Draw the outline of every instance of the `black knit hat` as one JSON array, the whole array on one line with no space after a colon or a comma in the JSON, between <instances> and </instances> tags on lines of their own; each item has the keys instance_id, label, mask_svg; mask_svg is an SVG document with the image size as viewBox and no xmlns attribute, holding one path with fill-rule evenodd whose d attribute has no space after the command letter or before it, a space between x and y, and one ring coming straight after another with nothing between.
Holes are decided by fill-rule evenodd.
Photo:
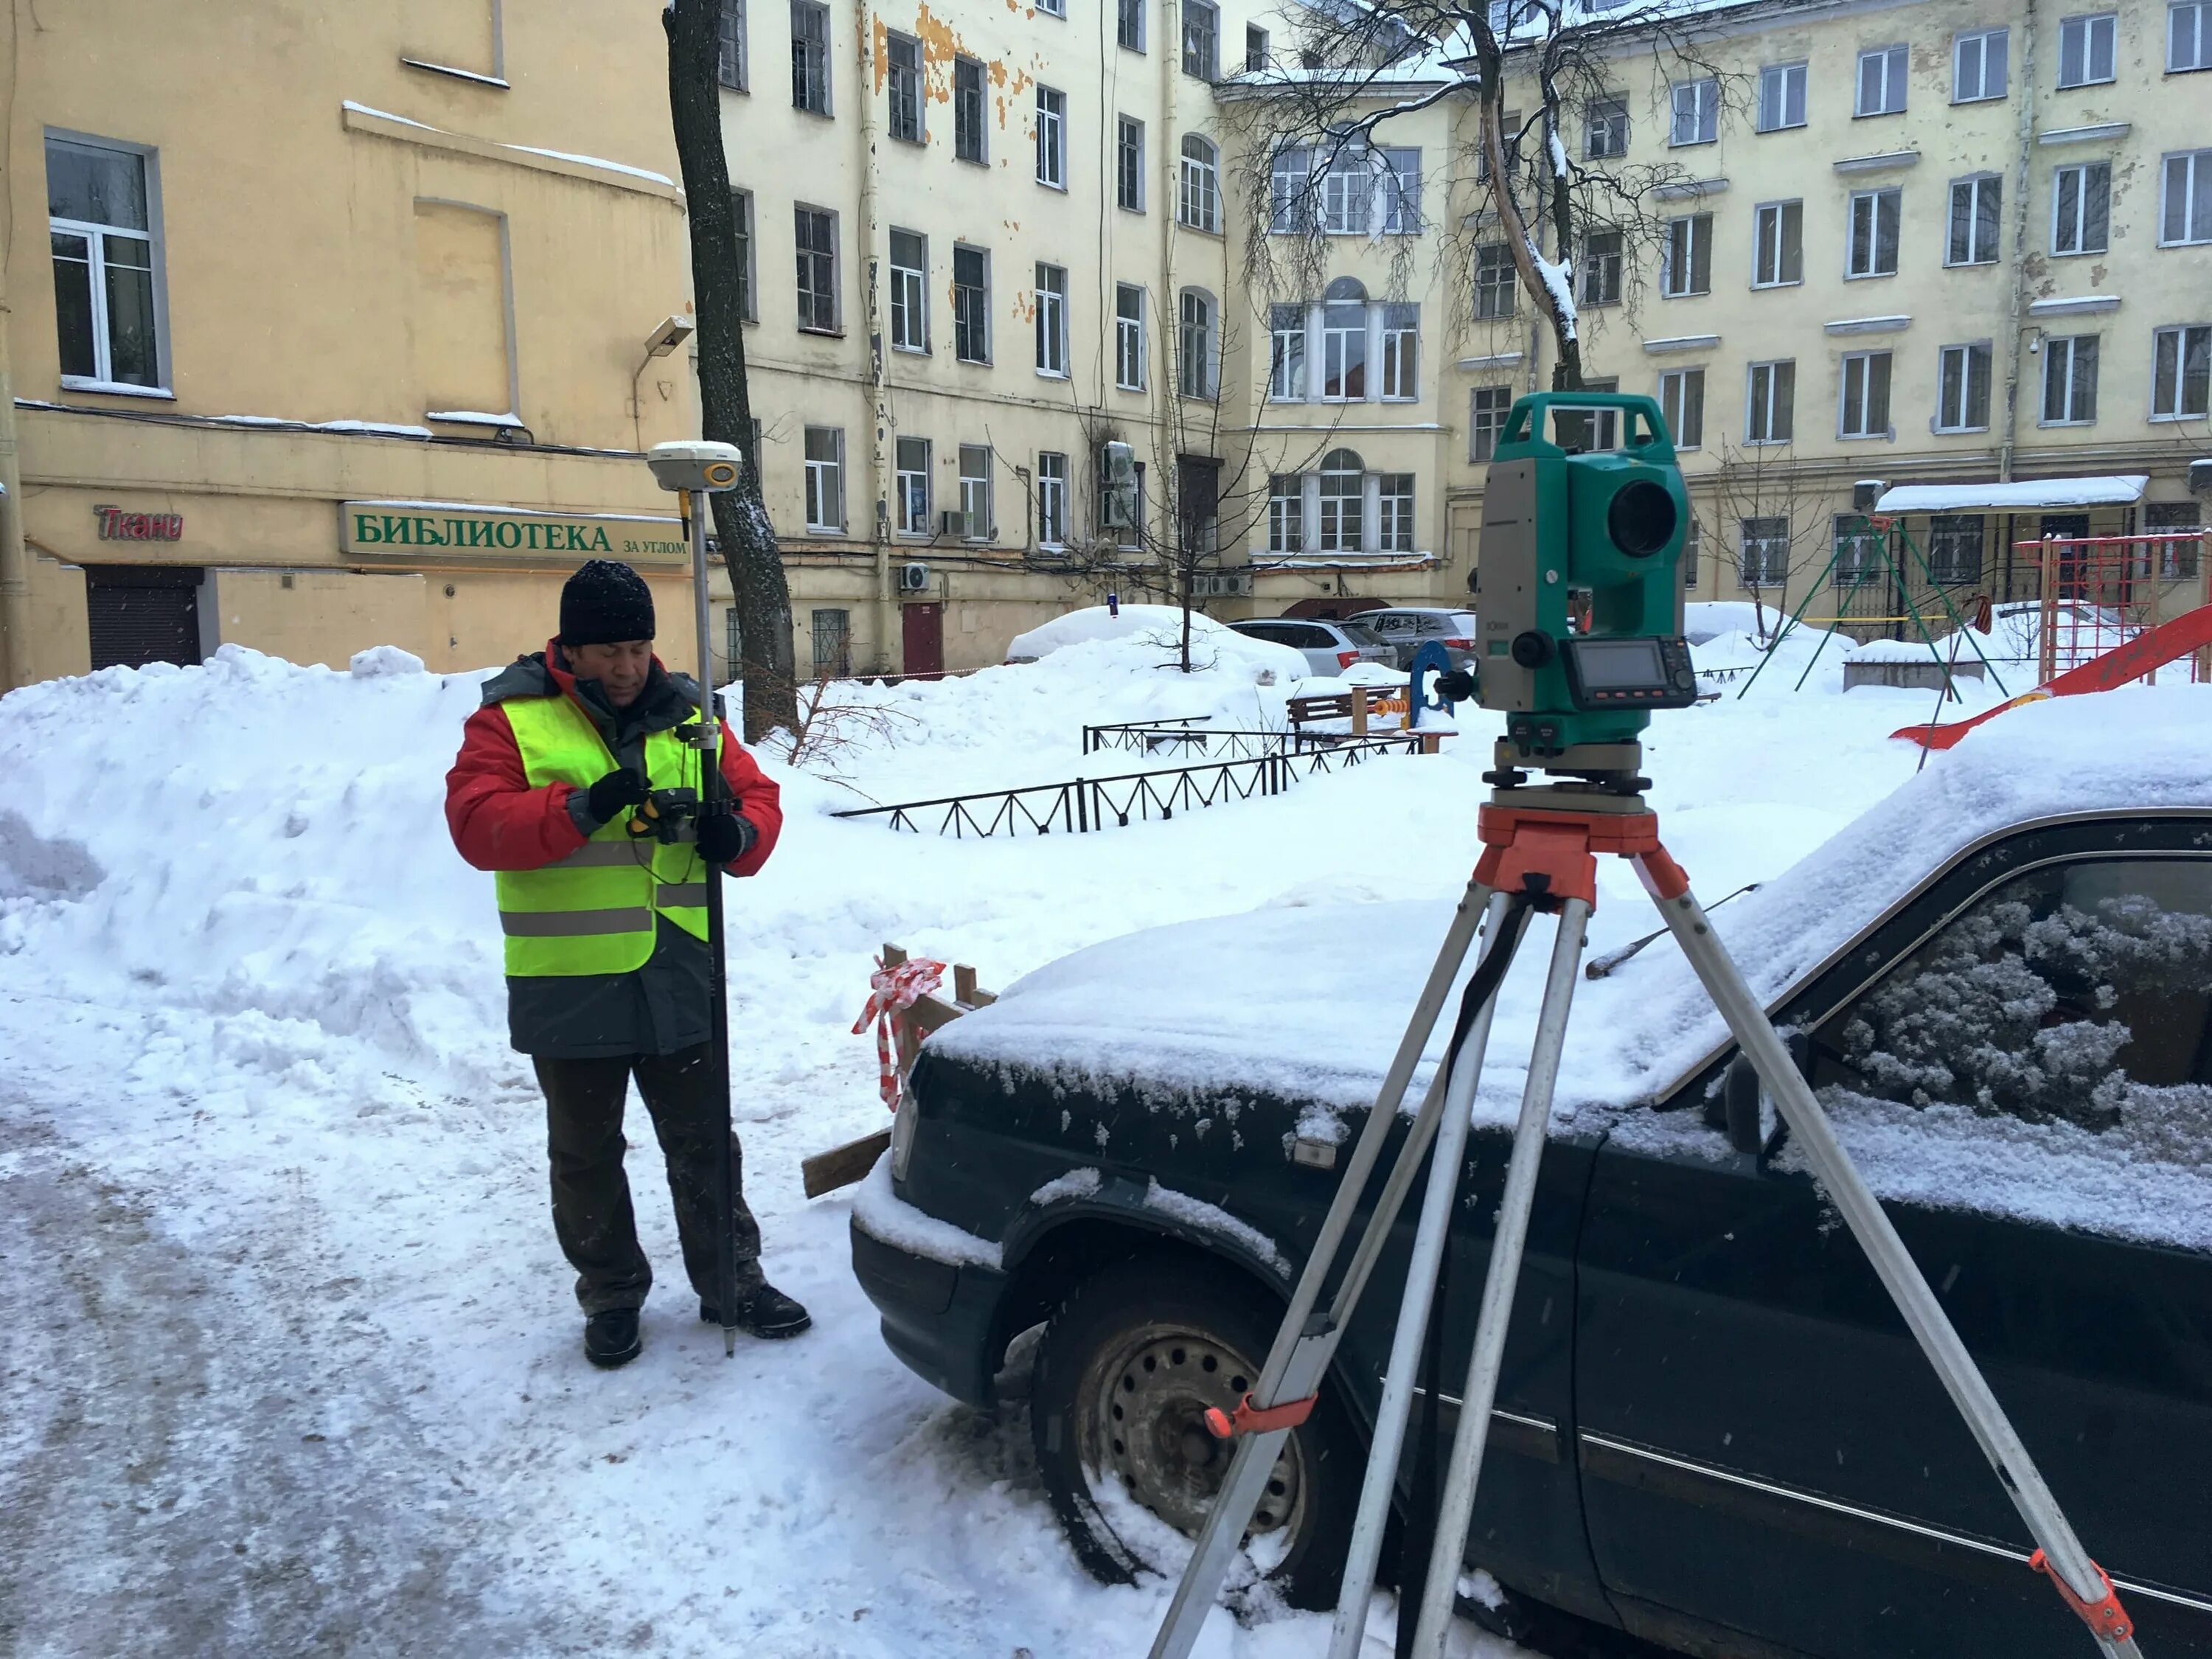
<instances>
[{"instance_id":1,"label":"black knit hat","mask_svg":"<svg viewBox=\"0 0 2212 1659\"><path fill-rule=\"evenodd\" d=\"M653 605L648 586L630 566L619 562L595 558L586 562L565 582L561 599L559 637L563 644L572 646L653 639L655 632Z\"/></svg>"}]
</instances>

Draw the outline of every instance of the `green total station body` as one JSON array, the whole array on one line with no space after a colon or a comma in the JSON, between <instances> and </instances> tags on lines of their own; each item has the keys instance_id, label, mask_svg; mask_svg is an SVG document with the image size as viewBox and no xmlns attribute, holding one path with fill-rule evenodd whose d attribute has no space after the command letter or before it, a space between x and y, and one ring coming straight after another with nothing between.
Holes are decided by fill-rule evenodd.
<instances>
[{"instance_id":1,"label":"green total station body","mask_svg":"<svg viewBox=\"0 0 2212 1659\"><path fill-rule=\"evenodd\" d=\"M1520 758L1540 762L1581 745L1630 743L1647 726L1652 708L1687 707L1696 698L1695 676L1684 639L1680 562L1690 517L1682 476L1657 404L1649 397L1594 392L1524 395L1511 407L1487 473L1480 549L1478 685L1482 706L1508 714L1506 741ZM1607 437L1618 422L1620 447L1586 448L1574 441ZM1565 444L1544 435L1547 419L1570 439Z\"/></svg>"}]
</instances>

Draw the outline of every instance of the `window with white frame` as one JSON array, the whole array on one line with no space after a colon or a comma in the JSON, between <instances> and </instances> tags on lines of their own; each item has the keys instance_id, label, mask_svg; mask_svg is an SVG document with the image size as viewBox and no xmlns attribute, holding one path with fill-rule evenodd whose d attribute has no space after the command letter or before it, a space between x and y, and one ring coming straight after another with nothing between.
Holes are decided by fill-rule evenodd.
<instances>
[{"instance_id":1,"label":"window with white frame","mask_svg":"<svg viewBox=\"0 0 2212 1659\"><path fill-rule=\"evenodd\" d=\"M799 327L805 331L835 333L839 328L836 216L832 212L800 204L794 207L794 221Z\"/></svg>"},{"instance_id":2,"label":"window with white frame","mask_svg":"<svg viewBox=\"0 0 2212 1659\"><path fill-rule=\"evenodd\" d=\"M1954 37L1953 57L1954 79L1953 102L1959 103L2000 99L2007 95L2008 82L2008 28L1998 28L1960 33Z\"/></svg>"},{"instance_id":3,"label":"window with white frame","mask_svg":"<svg viewBox=\"0 0 2212 1659\"><path fill-rule=\"evenodd\" d=\"M1115 185L1117 207L1128 211L1142 212L1144 204L1144 180L1145 124L1140 120L1123 115L1116 118Z\"/></svg>"},{"instance_id":4,"label":"window with white frame","mask_svg":"<svg viewBox=\"0 0 2212 1659\"><path fill-rule=\"evenodd\" d=\"M1997 258L2001 219L2002 179L1997 174L1989 174L1952 181L1945 264L1951 267L1996 263Z\"/></svg>"},{"instance_id":5,"label":"window with white frame","mask_svg":"<svg viewBox=\"0 0 2212 1659\"><path fill-rule=\"evenodd\" d=\"M980 61L959 56L954 59L953 86L956 160L982 164L988 161L988 100L984 67Z\"/></svg>"},{"instance_id":6,"label":"window with white frame","mask_svg":"<svg viewBox=\"0 0 2212 1659\"><path fill-rule=\"evenodd\" d=\"M1902 112L1905 107L1908 49L1904 43L1861 50L1858 55L1855 116L1860 118Z\"/></svg>"},{"instance_id":7,"label":"window with white frame","mask_svg":"<svg viewBox=\"0 0 2212 1659\"><path fill-rule=\"evenodd\" d=\"M1418 235L1421 229L1419 149L1408 148L1385 148L1376 152L1382 166L1380 178L1382 213L1379 230L1385 234Z\"/></svg>"},{"instance_id":8,"label":"window with white frame","mask_svg":"<svg viewBox=\"0 0 2212 1659\"><path fill-rule=\"evenodd\" d=\"M955 342L956 358L966 362L986 363L990 361L989 318L989 255L984 249L955 245L952 265Z\"/></svg>"},{"instance_id":9,"label":"window with white frame","mask_svg":"<svg viewBox=\"0 0 2212 1659\"><path fill-rule=\"evenodd\" d=\"M843 608L812 608L810 618L813 666L817 677L847 678L850 676L850 611ZM733 609L732 619L733 626L736 619Z\"/></svg>"},{"instance_id":10,"label":"window with white frame","mask_svg":"<svg viewBox=\"0 0 2212 1659\"><path fill-rule=\"evenodd\" d=\"M1754 262L1752 287L1766 288L1796 284L1802 282L1802 201L1763 204L1754 210Z\"/></svg>"},{"instance_id":11,"label":"window with white frame","mask_svg":"<svg viewBox=\"0 0 2212 1659\"><path fill-rule=\"evenodd\" d=\"M1506 110L1499 118L1505 168L1509 178L1520 173L1520 148L1522 137L1522 117L1518 110ZM1487 182L1491 177L1490 161L1487 149L1479 147L1476 156L1477 182Z\"/></svg>"},{"instance_id":12,"label":"window with white frame","mask_svg":"<svg viewBox=\"0 0 2212 1659\"><path fill-rule=\"evenodd\" d=\"M886 34L887 83L889 103L887 130L891 139L920 144L924 139L922 64L921 49L919 40L895 33Z\"/></svg>"},{"instance_id":13,"label":"window with white frame","mask_svg":"<svg viewBox=\"0 0 2212 1659\"><path fill-rule=\"evenodd\" d=\"M1178 204L1178 219L1186 226L1206 232L1218 233L1221 228L1218 181L1218 155L1215 146L1203 137L1186 134L1181 143Z\"/></svg>"},{"instance_id":14,"label":"window with white frame","mask_svg":"<svg viewBox=\"0 0 2212 1659\"><path fill-rule=\"evenodd\" d=\"M2177 529L2185 533L2159 544L2156 567L2160 580L2195 581L2199 573L2205 513L2197 502L2144 502L2142 525L2145 533Z\"/></svg>"},{"instance_id":15,"label":"window with white frame","mask_svg":"<svg viewBox=\"0 0 2212 1659\"><path fill-rule=\"evenodd\" d=\"M1894 187L1854 192L1848 202L1847 278L1891 276L1897 274L1902 191Z\"/></svg>"},{"instance_id":16,"label":"window with white frame","mask_svg":"<svg viewBox=\"0 0 2212 1659\"><path fill-rule=\"evenodd\" d=\"M1116 349L1115 354L1116 386L1122 390L1141 391L1145 384L1146 347L1144 311L1144 290L1138 285L1117 283L1115 306Z\"/></svg>"},{"instance_id":17,"label":"window with white frame","mask_svg":"<svg viewBox=\"0 0 2212 1659\"><path fill-rule=\"evenodd\" d=\"M1621 301L1624 258L1624 234L1618 230L1593 232L1585 236L1579 270L1580 303L1587 308L1616 305Z\"/></svg>"},{"instance_id":18,"label":"window with white frame","mask_svg":"<svg viewBox=\"0 0 2212 1659\"><path fill-rule=\"evenodd\" d=\"M161 388L163 368L160 324L158 205L149 153L48 137L45 147L61 374L64 385Z\"/></svg>"},{"instance_id":19,"label":"window with white frame","mask_svg":"<svg viewBox=\"0 0 2212 1659\"><path fill-rule=\"evenodd\" d=\"M1066 17L1066 0L1036 0L1036 9L1046 15L1057 17Z\"/></svg>"},{"instance_id":20,"label":"window with white frame","mask_svg":"<svg viewBox=\"0 0 2212 1659\"><path fill-rule=\"evenodd\" d=\"M1037 183L1056 189L1066 188L1066 104L1064 92L1040 85L1036 90L1036 177Z\"/></svg>"},{"instance_id":21,"label":"window with white frame","mask_svg":"<svg viewBox=\"0 0 2212 1659\"><path fill-rule=\"evenodd\" d=\"M842 479L844 434L841 428L809 427L804 428L804 483L805 528L811 533L841 532L846 524Z\"/></svg>"},{"instance_id":22,"label":"window with white frame","mask_svg":"<svg viewBox=\"0 0 2212 1659\"><path fill-rule=\"evenodd\" d=\"M1306 397L1305 307L1297 304L1274 304L1269 307L1269 357L1268 396L1270 402L1285 403L1303 402Z\"/></svg>"},{"instance_id":23,"label":"window with white frame","mask_svg":"<svg viewBox=\"0 0 2212 1659\"><path fill-rule=\"evenodd\" d=\"M1411 401L1417 398L1419 305L1412 302L1394 302L1384 305L1381 319L1381 398L1384 400Z\"/></svg>"},{"instance_id":24,"label":"window with white frame","mask_svg":"<svg viewBox=\"0 0 2212 1659\"><path fill-rule=\"evenodd\" d=\"M899 533L923 537L931 535L930 444L927 439L900 435L895 441L895 484Z\"/></svg>"},{"instance_id":25,"label":"window with white frame","mask_svg":"<svg viewBox=\"0 0 2212 1659\"><path fill-rule=\"evenodd\" d=\"M1516 312L1518 278L1509 246L1502 242L1479 246L1474 262L1474 315L1477 320L1500 320L1512 319Z\"/></svg>"},{"instance_id":26,"label":"window with white frame","mask_svg":"<svg viewBox=\"0 0 2212 1659\"><path fill-rule=\"evenodd\" d=\"M960 500L964 538L975 541L989 540L996 535L992 499L992 452L988 446L962 444L958 454Z\"/></svg>"},{"instance_id":27,"label":"window with white frame","mask_svg":"<svg viewBox=\"0 0 2212 1659\"><path fill-rule=\"evenodd\" d=\"M1717 79L1707 77L1672 83L1669 145L1677 147L1715 142L1717 137L1718 85Z\"/></svg>"},{"instance_id":28,"label":"window with white frame","mask_svg":"<svg viewBox=\"0 0 2212 1659\"><path fill-rule=\"evenodd\" d=\"M1833 547L1832 579L1839 586L1855 586L1872 581L1887 568L1887 540L1885 533L1874 529L1863 513L1834 514L1832 520L1832 539Z\"/></svg>"},{"instance_id":29,"label":"window with white frame","mask_svg":"<svg viewBox=\"0 0 2212 1659\"><path fill-rule=\"evenodd\" d=\"M1347 448L1338 448L1323 457L1319 473L1318 512L1318 548L1322 552L1356 552L1363 550L1363 512L1365 474L1361 457Z\"/></svg>"},{"instance_id":30,"label":"window with white frame","mask_svg":"<svg viewBox=\"0 0 2212 1659\"><path fill-rule=\"evenodd\" d=\"M1747 444L1783 444L1791 441L1794 431L1794 359L1751 364L1748 370L1745 434Z\"/></svg>"},{"instance_id":31,"label":"window with white frame","mask_svg":"<svg viewBox=\"0 0 2212 1659\"><path fill-rule=\"evenodd\" d=\"M716 77L719 86L738 92L747 91L747 68L745 18L745 0L720 0L717 24L717 49Z\"/></svg>"},{"instance_id":32,"label":"window with white frame","mask_svg":"<svg viewBox=\"0 0 2212 1659\"><path fill-rule=\"evenodd\" d=\"M1658 390L1662 417L1677 450L1701 447L1705 374L1702 367L1662 372L1659 377Z\"/></svg>"},{"instance_id":33,"label":"window with white frame","mask_svg":"<svg viewBox=\"0 0 2212 1659\"><path fill-rule=\"evenodd\" d=\"M1270 157L1270 233L1297 234L1310 229L1314 216L1313 198L1316 187L1311 150L1304 147L1285 146L1278 148Z\"/></svg>"},{"instance_id":34,"label":"window with white frame","mask_svg":"<svg viewBox=\"0 0 2212 1659\"><path fill-rule=\"evenodd\" d=\"M925 354L928 349L927 318L927 269L926 237L893 227L889 235L890 343L894 350Z\"/></svg>"},{"instance_id":35,"label":"window with white frame","mask_svg":"<svg viewBox=\"0 0 2212 1659\"><path fill-rule=\"evenodd\" d=\"M1322 315L1322 400L1332 402L1358 401L1365 399L1368 331L1368 309L1364 289L1353 279L1340 278L1329 285Z\"/></svg>"},{"instance_id":36,"label":"window with white frame","mask_svg":"<svg viewBox=\"0 0 2212 1659\"><path fill-rule=\"evenodd\" d=\"M2163 158L2160 246L2197 245L2212 241L2212 148L2167 155Z\"/></svg>"},{"instance_id":37,"label":"window with white frame","mask_svg":"<svg viewBox=\"0 0 2212 1659\"><path fill-rule=\"evenodd\" d=\"M2114 81L2117 14L2108 12L2064 17L2060 21L2057 87L2067 88Z\"/></svg>"},{"instance_id":38,"label":"window with white frame","mask_svg":"<svg viewBox=\"0 0 2212 1659\"><path fill-rule=\"evenodd\" d=\"M733 229L737 245L737 272L741 316L745 322L757 322L757 281L753 195L749 190L733 189L732 192Z\"/></svg>"},{"instance_id":39,"label":"window with white frame","mask_svg":"<svg viewBox=\"0 0 2212 1659\"><path fill-rule=\"evenodd\" d=\"M1935 429L1939 432L1971 432L1988 429L1990 417L1992 347L1987 342L1942 346L1939 354L1939 385Z\"/></svg>"},{"instance_id":40,"label":"window with white frame","mask_svg":"<svg viewBox=\"0 0 2212 1659\"><path fill-rule=\"evenodd\" d=\"M1512 402L1512 389L1506 386L1480 386L1473 388L1470 394L1469 460L1480 464L1492 459Z\"/></svg>"},{"instance_id":41,"label":"window with white frame","mask_svg":"<svg viewBox=\"0 0 2212 1659\"><path fill-rule=\"evenodd\" d=\"M2207 392L2212 392L2212 324L2163 327L2154 331L2153 419L2203 418L2212 409Z\"/></svg>"},{"instance_id":42,"label":"window with white frame","mask_svg":"<svg viewBox=\"0 0 2212 1659\"><path fill-rule=\"evenodd\" d=\"M1037 508L1037 538L1041 547L1056 549L1065 545L1067 519L1067 458L1064 452L1040 452L1037 456L1036 481Z\"/></svg>"},{"instance_id":43,"label":"window with white frame","mask_svg":"<svg viewBox=\"0 0 2212 1659\"><path fill-rule=\"evenodd\" d=\"M1889 435L1892 354L1887 350L1846 354L1842 359L1838 434L1841 438L1879 438Z\"/></svg>"},{"instance_id":44,"label":"window with white frame","mask_svg":"<svg viewBox=\"0 0 2212 1659\"><path fill-rule=\"evenodd\" d=\"M2108 251L2112 166L2106 161L2060 167L2054 171L2051 251L2054 255L2101 254Z\"/></svg>"},{"instance_id":45,"label":"window with white frame","mask_svg":"<svg viewBox=\"0 0 2212 1659\"><path fill-rule=\"evenodd\" d=\"M1928 571L1930 580L1942 586L1972 586L1981 581L1985 545L1985 517L1980 514L1931 515L1929 523Z\"/></svg>"},{"instance_id":46,"label":"window with white frame","mask_svg":"<svg viewBox=\"0 0 2212 1659\"><path fill-rule=\"evenodd\" d=\"M1123 49L1140 53L1145 51L1145 0L1116 0L1116 44Z\"/></svg>"},{"instance_id":47,"label":"window with white frame","mask_svg":"<svg viewBox=\"0 0 2212 1659\"><path fill-rule=\"evenodd\" d=\"M1366 234L1370 229L1374 180L1370 152L1362 147L1347 147L1333 158L1321 181L1321 228L1328 234Z\"/></svg>"},{"instance_id":48,"label":"window with white frame","mask_svg":"<svg viewBox=\"0 0 2212 1659\"><path fill-rule=\"evenodd\" d=\"M1620 447L1620 411L1613 407L1583 410L1562 410L1554 413L1554 434L1558 442L1571 450L1609 451ZM1583 390L1593 392L1618 392L1619 377L1585 380Z\"/></svg>"},{"instance_id":49,"label":"window with white frame","mask_svg":"<svg viewBox=\"0 0 2212 1659\"><path fill-rule=\"evenodd\" d=\"M1065 379L1068 373L1067 323L1068 278L1066 269L1039 261L1035 267L1035 323L1036 369L1039 374Z\"/></svg>"},{"instance_id":50,"label":"window with white frame","mask_svg":"<svg viewBox=\"0 0 2212 1659\"><path fill-rule=\"evenodd\" d=\"M1758 587L1778 585L1787 580L1790 559L1790 532L1787 516L1745 517L1740 520L1739 573L1743 586Z\"/></svg>"},{"instance_id":51,"label":"window with white frame","mask_svg":"<svg viewBox=\"0 0 2212 1659\"><path fill-rule=\"evenodd\" d=\"M2043 378L2042 425L2091 423L2095 420L2100 340L2097 335L2045 338L2042 343Z\"/></svg>"},{"instance_id":52,"label":"window with white frame","mask_svg":"<svg viewBox=\"0 0 2212 1659\"><path fill-rule=\"evenodd\" d=\"M1219 15L1217 7L1206 0L1182 0L1182 67L1185 74L1209 82L1219 79Z\"/></svg>"},{"instance_id":53,"label":"window with white frame","mask_svg":"<svg viewBox=\"0 0 2212 1659\"><path fill-rule=\"evenodd\" d=\"M1807 63L1801 62L1763 66L1759 72L1756 130L1762 133L1803 127L1807 122Z\"/></svg>"},{"instance_id":54,"label":"window with white frame","mask_svg":"<svg viewBox=\"0 0 2212 1659\"><path fill-rule=\"evenodd\" d=\"M1387 553L1412 553L1414 550L1414 476L1409 473L1387 473L1377 476L1377 551Z\"/></svg>"},{"instance_id":55,"label":"window with white frame","mask_svg":"<svg viewBox=\"0 0 2212 1659\"><path fill-rule=\"evenodd\" d=\"M1589 160L1614 158L1625 155L1628 148L1629 112L1626 98L1617 95L1593 98L1587 107L1585 120L1585 155Z\"/></svg>"},{"instance_id":56,"label":"window with white frame","mask_svg":"<svg viewBox=\"0 0 2212 1659\"><path fill-rule=\"evenodd\" d=\"M1301 553L1304 547L1304 478L1299 474L1279 474L1271 477L1268 502L1268 550L1277 554Z\"/></svg>"},{"instance_id":57,"label":"window with white frame","mask_svg":"<svg viewBox=\"0 0 2212 1659\"><path fill-rule=\"evenodd\" d=\"M1248 74L1263 74L1268 70L1270 63L1269 32L1260 26L1248 24L1245 32L1246 41L1244 67Z\"/></svg>"},{"instance_id":58,"label":"window with white frame","mask_svg":"<svg viewBox=\"0 0 2212 1659\"><path fill-rule=\"evenodd\" d=\"M797 108L825 116L831 114L829 42L829 7L817 0L791 0L793 105Z\"/></svg>"},{"instance_id":59,"label":"window with white frame","mask_svg":"<svg viewBox=\"0 0 2212 1659\"><path fill-rule=\"evenodd\" d=\"M1662 228L1661 290L1663 298L1688 297L1710 293L1713 219L1709 212L1666 219Z\"/></svg>"},{"instance_id":60,"label":"window with white frame","mask_svg":"<svg viewBox=\"0 0 2212 1659\"><path fill-rule=\"evenodd\" d=\"M2212 0L2170 0L2167 13L2167 39L2166 66L2168 72L2181 72L2212 69Z\"/></svg>"},{"instance_id":61,"label":"window with white frame","mask_svg":"<svg viewBox=\"0 0 2212 1659\"><path fill-rule=\"evenodd\" d=\"M1185 397L1203 398L1213 397L1216 388L1216 305L1211 295L1200 289L1186 289L1181 291L1177 373L1179 393Z\"/></svg>"}]
</instances>

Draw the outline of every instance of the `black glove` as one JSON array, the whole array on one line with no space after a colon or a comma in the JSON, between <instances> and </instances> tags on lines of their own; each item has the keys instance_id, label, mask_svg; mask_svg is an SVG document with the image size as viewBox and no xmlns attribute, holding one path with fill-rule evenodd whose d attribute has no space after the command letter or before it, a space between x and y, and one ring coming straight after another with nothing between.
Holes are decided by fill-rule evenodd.
<instances>
[{"instance_id":1,"label":"black glove","mask_svg":"<svg viewBox=\"0 0 2212 1659\"><path fill-rule=\"evenodd\" d=\"M703 817L699 821L698 844L702 855L711 863L720 866L743 858L757 839L757 830L741 814L732 811Z\"/></svg>"},{"instance_id":2,"label":"black glove","mask_svg":"<svg viewBox=\"0 0 2212 1659\"><path fill-rule=\"evenodd\" d=\"M634 768L612 770L593 783L586 793L588 809L602 825L617 817L623 807L635 805L646 801L649 792L646 776Z\"/></svg>"}]
</instances>

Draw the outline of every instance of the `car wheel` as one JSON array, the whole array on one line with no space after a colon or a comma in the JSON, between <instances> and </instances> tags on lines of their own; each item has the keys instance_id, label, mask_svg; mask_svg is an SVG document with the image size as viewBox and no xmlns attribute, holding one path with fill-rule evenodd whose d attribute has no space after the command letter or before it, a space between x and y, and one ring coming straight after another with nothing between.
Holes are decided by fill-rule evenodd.
<instances>
[{"instance_id":1,"label":"car wheel","mask_svg":"<svg viewBox=\"0 0 2212 1659\"><path fill-rule=\"evenodd\" d=\"M1213 1438L1202 1420L1207 1407L1231 1410L1254 1386L1280 1315L1243 1286L1194 1273L1187 1259L1120 1263L1082 1283L1053 1316L1040 1346L1031 1397L1032 1435L1046 1491L1082 1565L1103 1583L1130 1583L1145 1572L1178 1573L1185 1553L1166 1529L1194 1539L1230 1465L1232 1445ZM1313 1414L1287 1438L1244 1541L1256 1568L1292 1607L1322 1609L1334 1605L1363 1472L1364 1450L1340 1405L1326 1391Z\"/></svg>"}]
</instances>

